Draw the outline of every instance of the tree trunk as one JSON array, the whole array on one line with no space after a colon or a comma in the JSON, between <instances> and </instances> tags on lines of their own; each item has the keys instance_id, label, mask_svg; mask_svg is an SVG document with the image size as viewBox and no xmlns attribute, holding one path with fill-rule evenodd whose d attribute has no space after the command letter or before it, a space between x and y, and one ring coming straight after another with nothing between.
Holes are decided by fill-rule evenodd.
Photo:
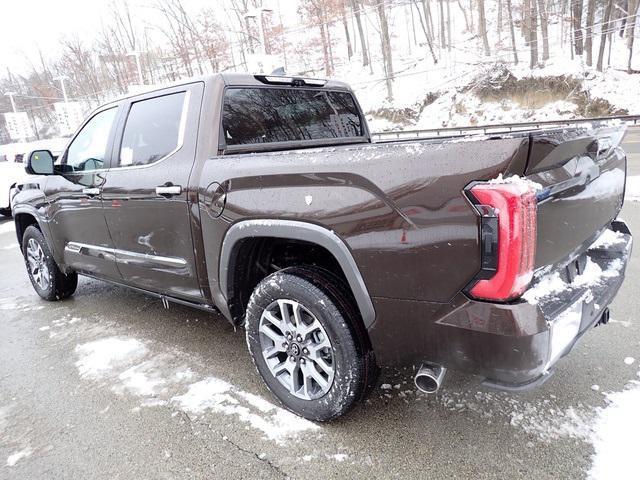
<instances>
[{"instance_id":1,"label":"tree trunk","mask_svg":"<svg viewBox=\"0 0 640 480\"><path fill-rule=\"evenodd\" d=\"M512 11L512 7L511 0L506 0L507 4L508 19L510 31L511 41L514 59L514 62L517 66L518 62L518 58L516 45L514 25Z\"/></svg>"},{"instance_id":2,"label":"tree trunk","mask_svg":"<svg viewBox=\"0 0 640 480\"><path fill-rule=\"evenodd\" d=\"M585 42L586 58L587 56L586 62L587 66L592 66L593 62L592 51L592 45L593 27L595 12L595 0L588 0L588 6L586 22L586 30L585 28L586 36Z\"/></svg>"},{"instance_id":3,"label":"tree trunk","mask_svg":"<svg viewBox=\"0 0 640 480\"><path fill-rule=\"evenodd\" d=\"M501 42L502 29L503 19L503 1L501 0L497 0L498 2L497 24L498 43L500 44Z\"/></svg>"},{"instance_id":4,"label":"tree trunk","mask_svg":"<svg viewBox=\"0 0 640 480\"><path fill-rule=\"evenodd\" d=\"M538 0L538 4L540 21L542 40L543 53L542 56L543 61L549 60L549 52L548 13L547 7L546 0Z\"/></svg>"},{"instance_id":5,"label":"tree trunk","mask_svg":"<svg viewBox=\"0 0 640 480\"><path fill-rule=\"evenodd\" d=\"M444 11L443 4L443 0L439 0L439 19L440 41L440 45L443 49L446 45L445 26Z\"/></svg>"},{"instance_id":6,"label":"tree trunk","mask_svg":"<svg viewBox=\"0 0 640 480\"><path fill-rule=\"evenodd\" d=\"M525 40L525 45L529 47L530 33L530 14L531 6L530 4L532 0L523 0L522 13L522 21L521 26L522 34Z\"/></svg>"},{"instance_id":7,"label":"tree trunk","mask_svg":"<svg viewBox=\"0 0 640 480\"><path fill-rule=\"evenodd\" d=\"M393 87L392 80L394 75L389 32L384 3L380 2L377 6L377 11L380 23L380 32L382 52L386 75L387 97L389 101L393 101Z\"/></svg>"},{"instance_id":8,"label":"tree trunk","mask_svg":"<svg viewBox=\"0 0 640 480\"><path fill-rule=\"evenodd\" d=\"M350 36L347 19L346 13L346 9L344 5L341 5L341 11L342 21L344 29L347 46L347 52L349 61L353 55L353 49Z\"/></svg>"},{"instance_id":9,"label":"tree trunk","mask_svg":"<svg viewBox=\"0 0 640 480\"><path fill-rule=\"evenodd\" d=\"M447 46L448 50L451 50L452 39L451 38L451 17L450 6L450 2L451 1L447 0L446 15L447 13Z\"/></svg>"},{"instance_id":10,"label":"tree trunk","mask_svg":"<svg viewBox=\"0 0 640 480\"><path fill-rule=\"evenodd\" d=\"M606 7L602 24L601 25L601 30L599 51L597 63L597 70L601 72L603 71L603 62L607 35L610 28L609 21L610 23L611 14L614 4L614 0L609 0Z\"/></svg>"},{"instance_id":11,"label":"tree trunk","mask_svg":"<svg viewBox=\"0 0 640 480\"><path fill-rule=\"evenodd\" d=\"M331 76L332 73L331 68L331 64L329 56L329 49L326 36L325 29L325 24L321 21L319 25L322 46L324 63L325 67L325 72L326 76Z\"/></svg>"},{"instance_id":12,"label":"tree trunk","mask_svg":"<svg viewBox=\"0 0 640 480\"><path fill-rule=\"evenodd\" d=\"M628 13L629 17L627 21L626 31L627 39L627 47L629 51L628 62L627 69L628 73L633 73L632 64L633 50L635 33L636 17L637 13L638 15L639 0L628 0L628 6L629 4Z\"/></svg>"},{"instance_id":13,"label":"tree trunk","mask_svg":"<svg viewBox=\"0 0 640 480\"><path fill-rule=\"evenodd\" d=\"M487 33L486 21L484 4L484 0L478 0L478 13L479 29L479 33L481 37L483 42L484 52L485 56L490 56L490 50Z\"/></svg>"},{"instance_id":14,"label":"tree trunk","mask_svg":"<svg viewBox=\"0 0 640 480\"><path fill-rule=\"evenodd\" d=\"M473 29L469 22L465 8L462 5L460 0L457 1L457 2L460 9L463 15L465 23L466 29L468 32L472 33Z\"/></svg>"},{"instance_id":15,"label":"tree trunk","mask_svg":"<svg viewBox=\"0 0 640 480\"><path fill-rule=\"evenodd\" d=\"M435 54L431 37L428 31L428 24L426 18L423 22L423 19L417 4L414 4L416 8L420 22L422 28L426 38L427 44L434 62L434 64L438 64L438 60ZM426 16L426 9L425 14ZM424 8L424 2L423 5Z\"/></svg>"},{"instance_id":16,"label":"tree trunk","mask_svg":"<svg viewBox=\"0 0 640 480\"><path fill-rule=\"evenodd\" d=\"M369 59L366 38L362 24L360 12L360 2L357 0L350 0L352 10L356 19L356 23L358 28L359 35L362 48L363 66L369 66Z\"/></svg>"},{"instance_id":17,"label":"tree trunk","mask_svg":"<svg viewBox=\"0 0 640 480\"><path fill-rule=\"evenodd\" d=\"M583 43L582 21L583 5L583 0L571 0L572 2L573 22L574 42L575 55L582 56L584 48Z\"/></svg>"},{"instance_id":18,"label":"tree trunk","mask_svg":"<svg viewBox=\"0 0 640 480\"><path fill-rule=\"evenodd\" d=\"M530 0L530 10L529 14L530 18L530 68L532 69L538 66L538 45L537 22L538 12L536 0Z\"/></svg>"}]
</instances>

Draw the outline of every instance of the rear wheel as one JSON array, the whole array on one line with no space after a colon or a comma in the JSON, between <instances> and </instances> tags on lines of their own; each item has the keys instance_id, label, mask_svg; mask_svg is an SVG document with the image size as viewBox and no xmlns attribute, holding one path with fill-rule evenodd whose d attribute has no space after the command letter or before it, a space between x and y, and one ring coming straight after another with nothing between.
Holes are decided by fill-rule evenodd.
<instances>
[{"instance_id":1,"label":"rear wheel","mask_svg":"<svg viewBox=\"0 0 640 480\"><path fill-rule=\"evenodd\" d=\"M249 301L246 318L247 343L257 369L267 386L286 408L308 419L319 421L328 421L345 414L359 400L364 397L370 384L376 381L377 371L373 355L368 346L363 328L359 328L358 315L340 280L329 273L318 269L295 267L282 270L267 277L256 287Z\"/></svg>"},{"instance_id":2,"label":"rear wheel","mask_svg":"<svg viewBox=\"0 0 640 480\"><path fill-rule=\"evenodd\" d=\"M49 248L40 230L34 226L29 226L25 231L22 243L22 249L25 260L27 271L32 284L39 296L46 300L51 301L59 300L67 298L75 292L77 285L77 275L74 271L66 275L59 269L52 256Z\"/></svg>"}]
</instances>

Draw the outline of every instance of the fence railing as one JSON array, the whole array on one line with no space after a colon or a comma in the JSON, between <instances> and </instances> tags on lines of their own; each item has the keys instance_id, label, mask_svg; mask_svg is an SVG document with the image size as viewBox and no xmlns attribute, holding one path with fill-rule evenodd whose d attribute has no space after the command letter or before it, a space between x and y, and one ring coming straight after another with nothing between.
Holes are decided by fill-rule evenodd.
<instances>
[{"instance_id":1,"label":"fence railing","mask_svg":"<svg viewBox=\"0 0 640 480\"><path fill-rule=\"evenodd\" d=\"M585 118L583 119L561 120L516 123L489 125L455 127L437 128L429 129L399 130L380 132L375 132L371 134L374 141L394 140L418 138L431 138L457 136L461 136L480 133L487 134L493 134L511 132L515 132L528 129L566 126L577 125L585 123L595 123L616 120L629 125L640 125L640 115L628 115L626 116Z\"/></svg>"}]
</instances>

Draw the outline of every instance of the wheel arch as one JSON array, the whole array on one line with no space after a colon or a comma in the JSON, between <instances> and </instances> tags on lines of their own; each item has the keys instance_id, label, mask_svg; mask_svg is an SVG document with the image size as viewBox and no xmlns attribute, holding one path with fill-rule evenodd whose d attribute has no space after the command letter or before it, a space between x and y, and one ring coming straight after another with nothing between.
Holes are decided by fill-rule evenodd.
<instances>
[{"instance_id":1,"label":"wheel arch","mask_svg":"<svg viewBox=\"0 0 640 480\"><path fill-rule=\"evenodd\" d=\"M13 214L14 218L16 236L21 249L22 247L22 241L24 234L26 230L29 226L35 226L42 231L42 229L38 220L36 213L27 209L21 208L14 210Z\"/></svg>"},{"instance_id":2,"label":"wheel arch","mask_svg":"<svg viewBox=\"0 0 640 480\"><path fill-rule=\"evenodd\" d=\"M324 227L306 222L289 220L266 220L247 220L236 223L230 227L225 236L222 245L219 264L219 286L226 303L228 316L232 321L236 321L228 307L234 290L233 275L241 245L243 240L268 237L286 240L306 242L324 249L333 257L341 270L354 298L365 328L369 328L375 322L375 310L361 273L349 249L343 240L332 231Z\"/></svg>"}]
</instances>

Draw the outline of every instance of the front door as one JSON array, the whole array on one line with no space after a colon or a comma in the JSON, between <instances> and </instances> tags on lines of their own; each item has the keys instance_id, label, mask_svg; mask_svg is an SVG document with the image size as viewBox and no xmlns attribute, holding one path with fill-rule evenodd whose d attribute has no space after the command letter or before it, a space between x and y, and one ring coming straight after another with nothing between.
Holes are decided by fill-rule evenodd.
<instances>
[{"instance_id":1,"label":"front door","mask_svg":"<svg viewBox=\"0 0 640 480\"><path fill-rule=\"evenodd\" d=\"M196 83L137 98L124 106L126 119L115 143L112 164L102 188L104 210L107 224L115 245L116 260L124 281L133 286L188 299L199 300L202 296L196 272L188 199L190 174L194 163L200 107L203 89L202 83Z\"/></svg>"},{"instance_id":2,"label":"front door","mask_svg":"<svg viewBox=\"0 0 640 480\"><path fill-rule=\"evenodd\" d=\"M112 279L120 279L115 261L112 242L106 224L102 208L101 191L105 178L107 164L114 136L118 106L113 106L95 113L83 126L61 156L55 167L56 174L48 177L45 188L45 193L48 204L47 220L52 233L54 255L59 263L78 271Z\"/></svg>"}]
</instances>

